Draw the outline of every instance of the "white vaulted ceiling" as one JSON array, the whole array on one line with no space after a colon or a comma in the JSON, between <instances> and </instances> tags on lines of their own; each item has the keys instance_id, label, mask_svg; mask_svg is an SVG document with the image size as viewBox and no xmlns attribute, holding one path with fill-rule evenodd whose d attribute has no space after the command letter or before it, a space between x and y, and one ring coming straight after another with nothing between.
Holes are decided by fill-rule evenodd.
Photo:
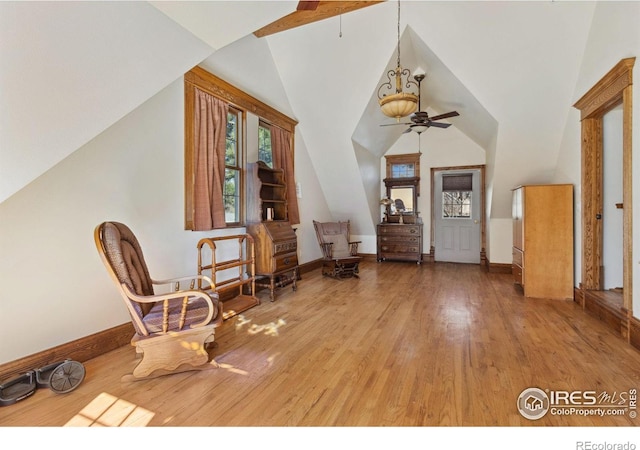
<instances>
[{"instance_id":1,"label":"white vaulted ceiling","mask_svg":"<svg viewBox=\"0 0 640 450\"><path fill-rule=\"evenodd\" d=\"M376 107L376 90L386 70L395 63L397 2L389 1L270 36L258 39L251 32L296 9L297 1L215 2L0 2L1 101L0 198L2 202L197 64L216 69L219 75L299 120L298 129L335 216L370 216L365 164L379 159L404 129L378 126L389 122ZM402 3L403 66L425 69L423 107L439 113L455 109L462 114L450 122L486 151L493 216L509 216L509 189L516 184L529 181L543 182L553 173L594 8L592 2L564 2L406 1ZM362 233L371 232L371 224L358 224ZM429 133L423 133L422 140L428 145Z\"/></svg>"}]
</instances>

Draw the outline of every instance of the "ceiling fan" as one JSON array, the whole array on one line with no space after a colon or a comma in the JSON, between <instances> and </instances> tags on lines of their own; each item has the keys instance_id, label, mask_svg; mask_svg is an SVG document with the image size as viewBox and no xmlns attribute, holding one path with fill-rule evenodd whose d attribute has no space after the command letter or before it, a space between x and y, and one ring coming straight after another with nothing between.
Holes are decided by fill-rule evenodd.
<instances>
[{"instance_id":1,"label":"ceiling fan","mask_svg":"<svg viewBox=\"0 0 640 450\"><path fill-rule=\"evenodd\" d=\"M383 124L380 126L410 125L403 133L404 134L414 131L420 134L425 131L430 127L443 128L448 128L452 124L437 122L437 121L442 119L459 116L458 112L454 111L430 117L426 111L421 111L420 98L421 97L420 84L426 76L423 74L416 74L414 77L418 85L418 110L409 117L412 122L404 122L389 124Z\"/></svg>"}]
</instances>

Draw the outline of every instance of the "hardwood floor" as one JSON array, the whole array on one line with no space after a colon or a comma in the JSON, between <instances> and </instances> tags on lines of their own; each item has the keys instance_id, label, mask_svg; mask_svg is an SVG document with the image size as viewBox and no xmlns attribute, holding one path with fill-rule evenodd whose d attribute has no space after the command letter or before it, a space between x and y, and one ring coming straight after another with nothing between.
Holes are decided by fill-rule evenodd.
<instances>
[{"instance_id":1,"label":"hardwood floor","mask_svg":"<svg viewBox=\"0 0 640 450\"><path fill-rule=\"evenodd\" d=\"M640 354L573 302L525 299L515 289L510 275L484 272L477 265L385 263L363 261L360 279L335 280L321 277L320 270L304 275L296 292L284 287L271 304L266 291L259 293L264 303L224 323L216 335L217 347L212 350L219 368L135 382L120 381L135 365L135 350L128 345L85 363L86 380L69 394L57 394L41 388L30 398L0 410L1 426L314 426L631 426L640 423L627 412L622 416L547 415L535 421L524 418L515 407L521 391L532 386L551 391L587 391L606 392L618 400L621 392L640 387Z\"/></svg>"}]
</instances>

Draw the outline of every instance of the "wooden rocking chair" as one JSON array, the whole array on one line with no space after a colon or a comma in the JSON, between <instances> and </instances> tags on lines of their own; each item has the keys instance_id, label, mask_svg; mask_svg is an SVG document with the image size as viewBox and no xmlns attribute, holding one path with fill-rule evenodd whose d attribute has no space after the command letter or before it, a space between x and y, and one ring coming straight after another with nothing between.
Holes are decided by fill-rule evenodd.
<instances>
[{"instance_id":1,"label":"wooden rocking chair","mask_svg":"<svg viewBox=\"0 0 640 450\"><path fill-rule=\"evenodd\" d=\"M143 357L133 370L133 379L145 379L167 374L216 367L215 362L211 365L205 345L214 341L214 330L223 320L222 308L216 293L207 293L194 289L198 279L204 279L208 285L213 285L209 278L201 275L158 281L151 279L139 244L135 236L126 225L116 222L106 222L97 226L94 233L95 243L99 254L127 307L135 330L131 343ZM155 294L154 286L167 285L166 294ZM180 282L191 283L188 290L180 290Z\"/></svg>"},{"instance_id":2,"label":"wooden rocking chair","mask_svg":"<svg viewBox=\"0 0 640 450\"><path fill-rule=\"evenodd\" d=\"M322 272L324 276L329 276L338 279L350 277L359 278L359 262L363 259L358 254L358 244L362 241L350 241L350 221L336 222L328 222L322 223L314 220L313 222L319 244L323 253Z\"/></svg>"}]
</instances>

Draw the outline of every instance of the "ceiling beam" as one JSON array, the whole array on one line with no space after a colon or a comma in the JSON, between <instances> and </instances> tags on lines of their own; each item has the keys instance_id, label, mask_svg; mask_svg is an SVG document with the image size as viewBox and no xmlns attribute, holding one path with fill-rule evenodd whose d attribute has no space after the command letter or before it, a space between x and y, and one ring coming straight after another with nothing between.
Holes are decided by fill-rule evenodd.
<instances>
[{"instance_id":1,"label":"ceiling beam","mask_svg":"<svg viewBox=\"0 0 640 450\"><path fill-rule=\"evenodd\" d=\"M380 0L376 1L303 1L299 2L297 10L265 26L254 32L254 35L259 38L263 37L335 16L353 11L379 3L381 3L386 0ZM314 9L309 9L315 7Z\"/></svg>"},{"instance_id":2,"label":"ceiling beam","mask_svg":"<svg viewBox=\"0 0 640 450\"><path fill-rule=\"evenodd\" d=\"M313 10L317 9L319 2L319 0L309 1L302 1L302 0L298 2L297 11L304 10Z\"/></svg>"}]
</instances>

